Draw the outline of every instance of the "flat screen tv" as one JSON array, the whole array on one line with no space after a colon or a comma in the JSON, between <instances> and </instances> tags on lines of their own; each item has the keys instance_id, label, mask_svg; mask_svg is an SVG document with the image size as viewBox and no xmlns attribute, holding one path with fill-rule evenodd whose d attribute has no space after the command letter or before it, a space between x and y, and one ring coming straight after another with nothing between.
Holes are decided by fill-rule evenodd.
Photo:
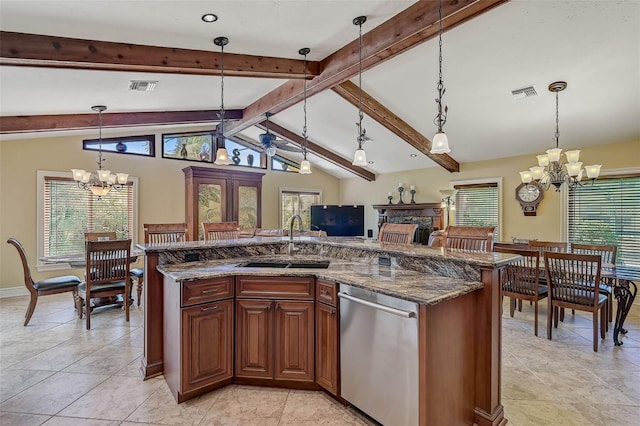
<instances>
[{"instance_id":1,"label":"flat screen tv","mask_svg":"<svg viewBox=\"0 0 640 426\"><path fill-rule=\"evenodd\" d=\"M313 229L326 231L328 236L364 236L364 205L315 205L311 207L311 228Z\"/></svg>"}]
</instances>

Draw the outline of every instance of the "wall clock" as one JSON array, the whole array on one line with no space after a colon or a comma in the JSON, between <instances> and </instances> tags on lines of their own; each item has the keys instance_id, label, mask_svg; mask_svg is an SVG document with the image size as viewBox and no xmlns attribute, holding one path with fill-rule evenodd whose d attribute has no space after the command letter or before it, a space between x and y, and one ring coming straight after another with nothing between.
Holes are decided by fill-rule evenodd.
<instances>
[{"instance_id":1,"label":"wall clock","mask_svg":"<svg viewBox=\"0 0 640 426\"><path fill-rule=\"evenodd\" d=\"M517 187L515 192L516 198L519 202L525 216L535 216L539 204L543 198L543 192L539 185L534 183L526 184L522 183Z\"/></svg>"}]
</instances>

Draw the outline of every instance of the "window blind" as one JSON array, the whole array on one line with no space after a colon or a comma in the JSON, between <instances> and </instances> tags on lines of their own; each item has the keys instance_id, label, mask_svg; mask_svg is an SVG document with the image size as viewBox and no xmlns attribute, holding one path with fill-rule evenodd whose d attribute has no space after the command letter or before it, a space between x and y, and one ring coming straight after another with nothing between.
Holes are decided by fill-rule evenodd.
<instances>
[{"instance_id":1,"label":"window blind","mask_svg":"<svg viewBox=\"0 0 640 426\"><path fill-rule=\"evenodd\" d=\"M91 232L115 231L119 239L131 238L131 233L133 229L134 209L133 185L129 183L120 191L113 190L99 200L89 191L79 188L76 182L69 178L45 177L44 184L44 256L57 256L75 254L84 252L84 232Z\"/></svg>"},{"instance_id":2,"label":"window blind","mask_svg":"<svg viewBox=\"0 0 640 426\"><path fill-rule=\"evenodd\" d=\"M281 190L281 225L284 229L289 225L290 221L294 214L298 214L301 216L303 224L303 229L310 229L311 220L310 215L310 206L316 204L320 204L320 193L313 191L303 191Z\"/></svg>"},{"instance_id":3,"label":"window blind","mask_svg":"<svg viewBox=\"0 0 640 426\"><path fill-rule=\"evenodd\" d=\"M495 226L494 241L498 240L499 221L498 190L497 183L481 183L483 184L463 185L455 185L454 188L457 189L456 197L455 224L459 226Z\"/></svg>"},{"instance_id":4,"label":"window blind","mask_svg":"<svg viewBox=\"0 0 640 426\"><path fill-rule=\"evenodd\" d=\"M640 266L640 253L638 249L640 245L640 175L620 177L601 177L591 185L570 189L568 194L567 233L569 243L600 244L612 244L618 246L617 263L631 265Z\"/></svg>"}]
</instances>

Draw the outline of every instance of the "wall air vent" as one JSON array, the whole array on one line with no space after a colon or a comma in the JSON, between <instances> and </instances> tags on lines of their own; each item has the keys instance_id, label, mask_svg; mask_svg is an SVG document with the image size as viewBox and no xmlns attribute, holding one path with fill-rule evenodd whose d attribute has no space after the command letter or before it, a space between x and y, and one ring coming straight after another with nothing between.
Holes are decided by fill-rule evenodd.
<instances>
[{"instance_id":1,"label":"wall air vent","mask_svg":"<svg viewBox=\"0 0 640 426\"><path fill-rule=\"evenodd\" d=\"M129 90L136 91L153 91L157 85L158 81L140 80L131 80L129 84Z\"/></svg>"},{"instance_id":2,"label":"wall air vent","mask_svg":"<svg viewBox=\"0 0 640 426\"><path fill-rule=\"evenodd\" d=\"M530 87L525 87L520 89L514 90L511 92L515 100L519 100L531 97L535 97L539 96L539 95L535 87L536 86L528 86Z\"/></svg>"}]
</instances>

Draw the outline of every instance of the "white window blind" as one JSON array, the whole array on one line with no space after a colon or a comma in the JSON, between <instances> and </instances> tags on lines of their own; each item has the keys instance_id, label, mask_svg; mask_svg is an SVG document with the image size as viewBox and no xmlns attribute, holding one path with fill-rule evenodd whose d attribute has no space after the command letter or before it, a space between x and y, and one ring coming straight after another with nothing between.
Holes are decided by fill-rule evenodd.
<instances>
[{"instance_id":1,"label":"white window blind","mask_svg":"<svg viewBox=\"0 0 640 426\"><path fill-rule=\"evenodd\" d=\"M280 194L281 210L281 227L285 228L289 226L290 221L294 214L298 214L301 216L304 230L309 230L311 225L310 210L311 205L317 204L321 204L321 195L319 191L305 190L281 190Z\"/></svg>"},{"instance_id":2,"label":"white window blind","mask_svg":"<svg viewBox=\"0 0 640 426\"><path fill-rule=\"evenodd\" d=\"M455 211L455 224L458 226L495 226L494 241L498 241L499 219L499 195L497 183L480 183L482 184L460 185L455 185L454 188L457 189Z\"/></svg>"},{"instance_id":3,"label":"white window blind","mask_svg":"<svg viewBox=\"0 0 640 426\"><path fill-rule=\"evenodd\" d=\"M119 191L113 190L99 200L89 191L79 188L76 182L69 178L44 176L43 199L43 256L50 256L70 255L84 252L84 232L93 232L115 231L119 239L132 238L132 232L134 228L134 186L131 182Z\"/></svg>"},{"instance_id":4,"label":"white window blind","mask_svg":"<svg viewBox=\"0 0 640 426\"><path fill-rule=\"evenodd\" d=\"M620 177L601 177L590 185L569 190L568 197L567 228L568 243L598 244L612 244L618 246L617 263L622 264L640 266L640 175Z\"/></svg>"}]
</instances>

